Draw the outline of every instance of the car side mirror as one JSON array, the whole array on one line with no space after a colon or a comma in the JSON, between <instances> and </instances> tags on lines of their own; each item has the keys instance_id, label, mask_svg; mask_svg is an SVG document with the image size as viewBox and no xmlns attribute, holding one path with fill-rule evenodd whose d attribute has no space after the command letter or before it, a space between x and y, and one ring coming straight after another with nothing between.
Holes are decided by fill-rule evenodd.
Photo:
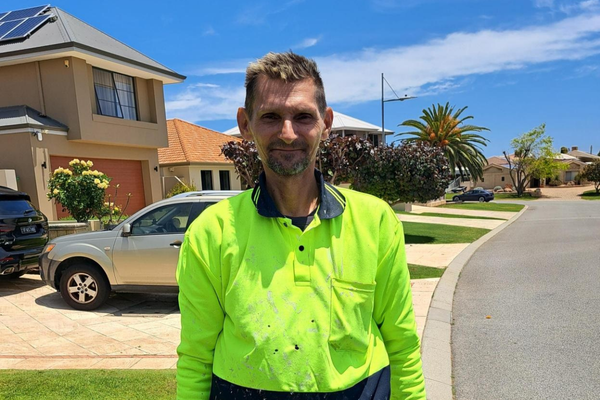
<instances>
[{"instance_id":1,"label":"car side mirror","mask_svg":"<svg viewBox=\"0 0 600 400\"><path fill-rule=\"evenodd\" d=\"M132 236L131 235L131 224L127 223L125 223L123 227L122 233L124 237Z\"/></svg>"}]
</instances>

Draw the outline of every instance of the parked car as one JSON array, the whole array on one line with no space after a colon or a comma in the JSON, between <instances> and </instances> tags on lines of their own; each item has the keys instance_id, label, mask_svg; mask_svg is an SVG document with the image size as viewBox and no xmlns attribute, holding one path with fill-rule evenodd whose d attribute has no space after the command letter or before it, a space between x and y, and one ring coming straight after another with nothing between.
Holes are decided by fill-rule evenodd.
<instances>
[{"instance_id":1,"label":"parked car","mask_svg":"<svg viewBox=\"0 0 600 400\"><path fill-rule=\"evenodd\" d=\"M40 254L48 241L48 222L46 216L32 205L30 196L23 192L16 191L7 187L0 186L0 275L17 278L23 275L29 270L37 267Z\"/></svg>"},{"instance_id":2,"label":"parked car","mask_svg":"<svg viewBox=\"0 0 600 400\"><path fill-rule=\"evenodd\" d=\"M452 200L455 202L466 201L471 201L488 202L494 199L494 193L488 191L479 189L476 189L467 191L462 194L453 196Z\"/></svg>"},{"instance_id":3,"label":"parked car","mask_svg":"<svg viewBox=\"0 0 600 400\"><path fill-rule=\"evenodd\" d=\"M186 229L195 218L210 205L239 193L239 191L201 191L184 193L157 202L144 208L128 218L111 230L63 236L52 240L48 243L40 260L40 273L44 282L60 292L63 299L71 307L80 310L94 310L105 302L111 292L178 292L175 274L179 253Z\"/></svg>"}]
</instances>

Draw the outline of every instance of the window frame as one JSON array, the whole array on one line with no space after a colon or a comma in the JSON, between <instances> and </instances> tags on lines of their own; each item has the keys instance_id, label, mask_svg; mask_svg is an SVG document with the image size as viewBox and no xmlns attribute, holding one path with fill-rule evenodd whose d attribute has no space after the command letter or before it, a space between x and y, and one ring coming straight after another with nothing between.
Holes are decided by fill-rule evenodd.
<instances>
[{"instance_id":1,"label":"window frame","mask_svg":"<svg viewBox=\"0 0 600 400\"><path fill-rule=\"evenodd\" d=\"M219 170L219 176L220 190L231 190L231 175L229 170ZM223 176L227 176L226 181L228 187L226 188L223 187Z\"/></svg>"},{"instance_id":2,"label":"window frame","mask_svg":"<svg viewBox=\"0 0 600 400\"><path fill-rule=\"evenodd\" d=\"M139 100L137 94L137 89L135 77L117 72L108 70L101 68L92 66L92 78L96 103L96 113L99 115L133 121L139 121L139 111L138 106ZM111 77L113 94L116 100L115 105L119 108L121 115L112 115L103 113L100 104L100 100L98 96L98 92L96 86L96 82L94 76L94 70L101 71L110 74ZM123 111L123 107L130 108L129 106L123 106L120 101L115 79L115 74L117 74L131 79L132 93L134 104L133 108L135 115L134 119L125 117L125 113Z\"/></svg>"}]
</instances>

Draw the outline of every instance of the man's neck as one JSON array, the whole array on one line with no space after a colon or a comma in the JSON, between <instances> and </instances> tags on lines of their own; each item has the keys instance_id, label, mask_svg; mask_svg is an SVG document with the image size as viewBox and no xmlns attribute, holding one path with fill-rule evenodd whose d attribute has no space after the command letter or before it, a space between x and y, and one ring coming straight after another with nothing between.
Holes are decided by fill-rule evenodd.
<instances>
[{"instance_id":1,"label":"man's neck","mask_svg":"<svg viewBox=\"0 0 600 400\"><path fill-rule=\"evenodd\" d=\"M283 177L265 168L266 183L267 189L279 212L283 215L294 217L300 217L309 215L318 205L319 193L319 188L314 173L314 168L309 167L303 172L295 176L288 177Z\"/></svg>"}]
</instances>

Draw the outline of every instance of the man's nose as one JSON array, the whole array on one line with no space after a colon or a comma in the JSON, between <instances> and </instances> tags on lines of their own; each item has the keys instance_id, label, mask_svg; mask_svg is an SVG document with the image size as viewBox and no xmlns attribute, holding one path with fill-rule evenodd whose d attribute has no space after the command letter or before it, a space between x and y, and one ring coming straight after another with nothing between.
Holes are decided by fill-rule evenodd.
<instances>
[{"instance_id":1,"label":"man's nose","mask_svg":"<svg viewBox=\"0 0 600 400\"><path fill-rule=\"evenodd\" d=\"M284 119L283 124L280 135L279 134L280 139L286 143L287 144L291 144L298 137L295 131L294 126L292 121L288 119Z\"/></svg>"}]
</instances>

